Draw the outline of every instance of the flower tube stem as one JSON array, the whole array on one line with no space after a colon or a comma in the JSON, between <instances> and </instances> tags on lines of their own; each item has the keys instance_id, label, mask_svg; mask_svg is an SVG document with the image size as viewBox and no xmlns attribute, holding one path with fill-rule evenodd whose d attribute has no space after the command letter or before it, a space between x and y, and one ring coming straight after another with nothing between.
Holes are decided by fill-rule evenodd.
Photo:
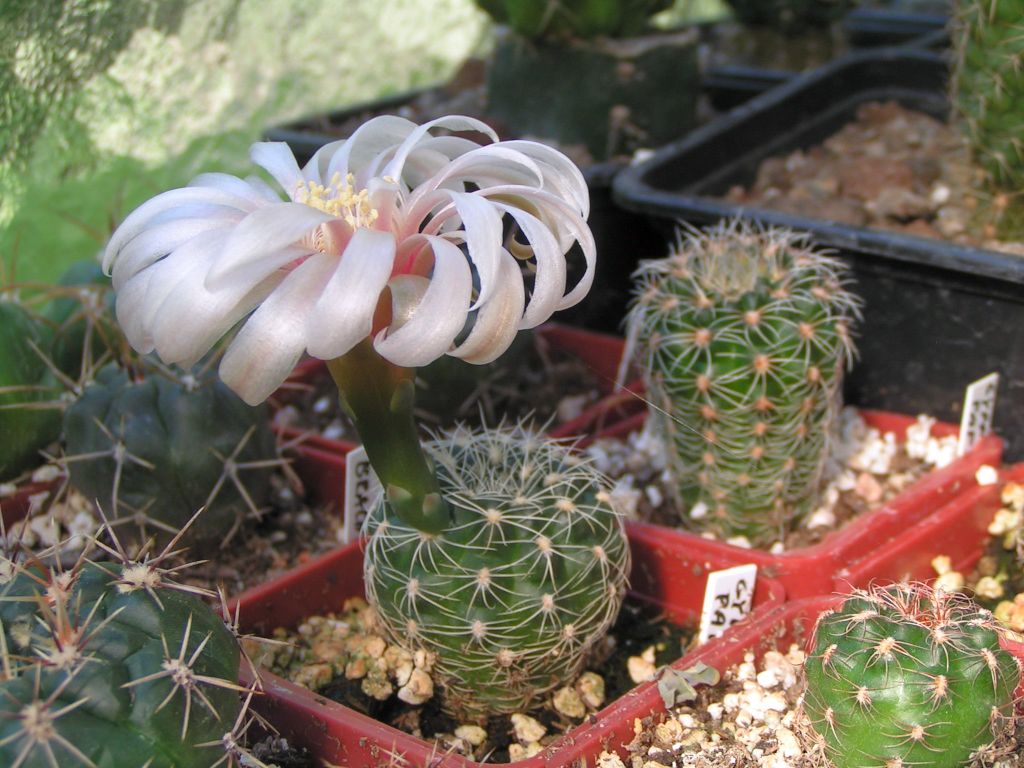
<instances>
[{"instance_id":1,"label":"flower tube stem","mask_svg":"<svg viewBox=\"0 0 1024 768\"><path fill-rule=\"evenodd\" d=\"M439 533L447 527L450 516L449 507L442 497L432 463L423 451L413 412L415 392L414 383L415 369L396 366L379 355L368 338L342 356L327 362L327 366L338 388L342 403L352 417L370 461L384 488L388 501L403 521L421 531L432 534Z\"/></svg>"}]
</instances>

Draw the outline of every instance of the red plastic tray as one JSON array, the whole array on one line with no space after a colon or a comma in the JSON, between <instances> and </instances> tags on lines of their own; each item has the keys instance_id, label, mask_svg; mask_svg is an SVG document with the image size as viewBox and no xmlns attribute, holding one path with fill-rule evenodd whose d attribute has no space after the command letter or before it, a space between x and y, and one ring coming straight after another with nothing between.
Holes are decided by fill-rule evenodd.
<instances>
[{"instance_id":1,"label":"red plastic tray","mask_svg":"<svg viewBox=\"0 0 1024 768\"><path fill-rule=\"evenodd\" d=\"M431 743L413 737L266 672L262 672L266 693L254 702L258 710L293 743L309 748L322 761L350 766L407 765L479 765L461 757L439 754ZM362 595L362 554L358 542L328 554L273 581L246 592L238 597L244 633L266 634L280 626L293 627L312 614L340 610L346 598ZM636 596L659 605L670 619L678 623L698 622L708 571L743 563L703 541L667 541L656 527L631 524L628 528L634 563L632 586ZM578 760L593 765L601 750L612 749L632 738L634 718L643 718L665 709L654 682L639 685L604 708L595 717L566 734L537 755L516 764L525 768L568 765ZM784 589L772 578L759 577L754 596L754 610L746 621L727 630L726 636L783 603ZM391 763L399 755L404 760Z\"/></svg>"}]
</instances>

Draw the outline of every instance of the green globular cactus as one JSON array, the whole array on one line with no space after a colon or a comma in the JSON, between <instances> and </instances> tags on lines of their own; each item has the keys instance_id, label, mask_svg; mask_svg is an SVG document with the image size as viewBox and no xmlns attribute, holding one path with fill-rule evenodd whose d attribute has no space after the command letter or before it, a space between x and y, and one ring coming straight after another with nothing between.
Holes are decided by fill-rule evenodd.
<instances>
[{"instance_id":1,"label":"green globular cactus","mask_svg":"<svg viewBox=\"0 0 1024 768\"><path fill-rule=\"evenodd\" d=\"M240 662L239 642L224 621L198 597L167 582L159 569L145 563L95 564L81 560L71 571L49 570L34 563L18 566L5 558L0 569L0 636L4 663L0 678L0 764L20 768L110 768L130 765L151 768L202 768L239 765L232 750L242 709L237 682Z\"/></svg>"},{"instance_id":2,"label":"green globular cactus","mask_svg":"<svg viewBox=\"0 0 1024 768\"><path fill-rule=\"evenodd\" d=\"M433 655L445 709L465 719L521 711L536 697L564 683L580 670L587 653L613 624L624 595L631 558L621 519L612 507L600 477L588 463L562 446L519 428L472 433L461 428L426 446L437 468L441 491L454 512L447 529L436 535L425 534L400 521L383 498L366 520L368 542L364 568L367 597L393 641L413 652L424 650Z\"/></svg>"},{"instance_id":3,"label":"green globular cactus","mask_svg":"<svg viewBox=\"0 0 1024 768\"><path fill-rule=\"evenodd\" d=\"M952 79L954 107L961 120L974 156L987 173L996 187L1017 194L1024 186L1024 4L1019 0L960 0L954 24L955 60Z\"/></svg>"},{"instance_id":4,"label":"green globular cactus","mask_svg":"<svg viewBox=\"0 0 1024 768\"><path fill-rule=\"evenodd\" d=\"M58 370L72 381L77 382L89 377L97 366L109 361L125 358L127 344L117 326L114 311L114 296L109 279L103 272L99 263L89 260L74 263L65 272L56 284L47 290L51 297L42 314L53 329L49 354Z\"/></svg>"},{"instance_id":5,"label":"green globular cactus","mask_svg":"<svg viewBox=\"0 0 1024 768\"><path fill-rule=\"evenodd\" d=\"M506 24L517 34L528 39L571 40L590 39L602 36L620 38L643 34L648 28L650 17L671 7L673 0L477 0L477 5L499 23Z\"/></svg>"},{"instance_id":6,"label":"green globular cactus","mask_svg":"<svg viewBox=\"0 0 1024 768\"><path fill-rule=\"evenodd\" d=\"M853 354L849 325L859 312L859 300L845 289L842 264L809 248L805 238L785 230L762 230L736 220L705 232L684 233L668 258L643 262L635 274L637 286L629 321L651 404L649 420L653 430L671 446L669 463L677 482L680 506L702 527L724 537L744 535L756 544L776 536L812 506L827 456L831 428L839 412L841 377Z\"/></svg>"},{"instance_id":7,"label":"green globular cactus","mask_svg":"<svg viewBox=\"0 0 1024 768\"><path fill-rule=\"evenodd\" d=\"M278 462L266 407L249 407L210 372L199 372L176 379L152 369L140 380L133 380L127 371L108 364L64 414L64 430L71 484L88 498L96 499L111 519L145 527L144 534L176 535L201 507L203 512L188 530L187 541L194 546L223 542L247 514L256 513L268 502L272 469Z\"/></svg>"},{"instance_id":8,"label":"green globular cactus","mask_svg":"<svg viewBox=\"0 0 1024 768\"><path fill-rule=\"evenodd\" d=\"M770 27L789 33L824 27L841 19L854 5L854 0L726 0L737 21L745 25Z\"/></svg>"},{"instance_id":9,"label":"green globular cactus","mask_svg":"<svg viewBox=\"0 0 1024 768\"><path fill-rule=\"evenodd\" d=\"M50 342L47 326L21 304L9 299L0 299L0 481L11 479L23 471L41 463L39 451L60 438L61 421L60 384L53 376L45 354Z\"/></svg>"},{"instance_id":10,"label":"green globular cactus","mask_svg":"<svg viewBox=\"0 0 1024 768\"><path fill-rule=\"evenodd\" d=\"M1017 658L1000 647L996 623L991 614L966 597L919 585L904 584L856 592L837 609L820 615L805 668L806 680L803 709L836 768L920 767L951 768L967 764L972 753L989 745L1001 723L1013 714L1014 692L1021 676Z\"/></svg>"}]
</instances>

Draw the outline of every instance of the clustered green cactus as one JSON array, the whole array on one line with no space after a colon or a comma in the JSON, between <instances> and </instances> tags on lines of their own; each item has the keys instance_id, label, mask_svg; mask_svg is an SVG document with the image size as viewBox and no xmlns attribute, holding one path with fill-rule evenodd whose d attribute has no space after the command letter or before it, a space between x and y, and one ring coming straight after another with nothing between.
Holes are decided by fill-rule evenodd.
<instances>
[{"instance_id":1,"label":"clustered green cactus","mask_svg":"<svg viewBox=\"0 0 1024 768\"><path fill-rule=\"evenodd\" d=\"M814 729L826 745L826 753L838 768L876 768L880 766L925 766L951 768L967 764L972 753L989 745L1006 717L1012 716L1014 693L1021 676L1018 659L1000 647L997 626L991 614L966 597L918 585L904 584L856 592L837 610L824 613L817 622L812 650L805 665L806 681L803 708Z\"/></svg>"},{"instance_id":2,"label":"clustered green cactus","mask_svg":"<svg viewBox=\"0 0 1024 768\"><path fill-rule=\"evenodd\" d=\"M840 379L853 354L850 325L859 312L859 300L845 289L842 263L809 248L806 238L785 230L763 230L735 220L705 232L684 233L668 258L643 262L636 274L636 295L629 319L650 400L650 426L675 449L669 451L681 506L705 528L725 537L744 535L756 543L776 536L813 505L830 443L830 431L840 410Z\"/></svg>"},{"instance_id":3,"label":"clustered green cactus","mask_svg":"<svg viewBox=\"0 0 1024 768\"><path fill-rule=\"evenodd\" d=\"M954 106L961 119L974 155L996 186L1015 193L1024 188L1024 60L1024 5L1018 0L960 0L954 31L956 57L952 80Z\"/></svg>"},{"instance_id":4,"label":"clustered green cactus","mask_svg":"<svg viewBox=\"0 0 1024 768\"><path fill-rule=\"evenodd\" d=\"M789 33L824 27L838 21L854 4L854 0L726 0L737 20L746 25L773 27Z\"/></svg>"},{"instance_id":5,"label":"clustered green cactus","mask_svg":"<svg viewBox=\"0 0 1024 768\"><path fill-rule=\"evenodd\" d=\"M435 655L435 674L444 691L443 707L467 719L522 710L532 699L562 684L580 670L588 650L611 628L624 595L630 560L623 525L593 467L563 446L518 428L472 432L461 428L426 446L438 472L441 492L454 510L448 529L436 535L426 534L401 521L383 499L367 518L366 531L369 538L364 571L367 594L392 641L413 651L423 649Z\"/></svg>"},{"instance_id":6,"label":"clustered green cactus","mask_svg":"<svg viewBox=\"0 0 1024 768\"><path fill-rule=\"evenodd\" d=\"M7 480L41 462L39 451L59 438L61 419L58 397L62 389L48 364L46 353L50 341L46 325L33 313L20 303L11 299L0 299L0 436L0 480Z\"/></svg>"},{"instance_id":7,"label":"clustered green cactus","mask_svg":"<svg viewBox=\"0 0 1024 768\"><path fill-rule=\"evenodd\" d=\"M650 17L671 7L674 0L477 0L477 5L498 22L506 24L520 36L530 39L590 39L602 36L621 38L642 34L648 27Z\"/></svg>"},{"instance_id":8,"label":"clustered green cactus","mask_svg":"<svg viewBox=\"0 0 1024 768\"><path fill-rule=\"evenodd\" d=\"M211 372L199 369L180 378L154 368L144 368L140 380L113 364L100 369L94 380L65 412L64 431L71 484L90 499L96 499L112 520L140 525L143 538L151 534L164 538L178 534L200 508L203 512L189 530L188 541L194 546L223 542L246 515L257 513L269 500L271 470L279 464L265 406L256 408L246 405Z\"/></svg>"},{"instance_id":9,"label":"clustered green cactus","mask_svg":"<svg viewBox=\"0 0 1024 768\"><path fill-rule=\"evenodd\" d=\"M237 743L245 712L237 683L240 660L239 642L229 626L190 589L170 583L156 562L92 563L82 559L70 570L48 569L33 559L20 564L0 557L0 654L0 764L14 768L145 766L149 768L191 768L240 765Z\"/></svg>"}]
</instances>

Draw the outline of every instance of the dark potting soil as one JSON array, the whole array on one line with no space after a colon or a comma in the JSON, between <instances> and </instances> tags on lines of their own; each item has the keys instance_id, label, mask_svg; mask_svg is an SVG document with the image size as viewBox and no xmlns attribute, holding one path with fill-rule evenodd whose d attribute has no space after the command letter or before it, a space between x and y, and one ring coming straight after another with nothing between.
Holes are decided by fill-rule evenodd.
<instances>
[{"instance_id":1,"label":"dark potting soil","mask_svg":"<svg viewBox=\"0 0 1024 768\"><path fill-rule=\"evenodd\" d=\"M605 705L636 687L627 670L628 659L653 646L655 650L655 664L659 667L670 663L684 654L696 637L692 627L682 627L667 621L658 609L649 604L627 596L616 622L603 643L592 655L584 669L602 675L605 685ZM377 701L362 691L360 680L349 680L342 674L317 691L321 695L402 730L431 739L443 734L452 734L462 723L441 710L440 697L436 695L423 705L409 705L392 696L387 701ZM483 726L487 733L487 742L474 753L486 755L486 762L510 763L509 747L516 742L510 715L491 716ZM544 702L525 713L545 726L548 734L558 736L583 722L565 716Z\"/></svg>"},{"instance_id":2,"label":"dark potting soil","mask_svg":"<svg viewBox=\"0 0 1024 768\"><path fill-rule=\"evenodd\" d=\"M289 744L287 740L274 736L267 736L251 746L249 750L252 756L266 765L275 768L318 768L322 765L321 761L304 748L295 747Z\"/></svg>"}]
</instances>

